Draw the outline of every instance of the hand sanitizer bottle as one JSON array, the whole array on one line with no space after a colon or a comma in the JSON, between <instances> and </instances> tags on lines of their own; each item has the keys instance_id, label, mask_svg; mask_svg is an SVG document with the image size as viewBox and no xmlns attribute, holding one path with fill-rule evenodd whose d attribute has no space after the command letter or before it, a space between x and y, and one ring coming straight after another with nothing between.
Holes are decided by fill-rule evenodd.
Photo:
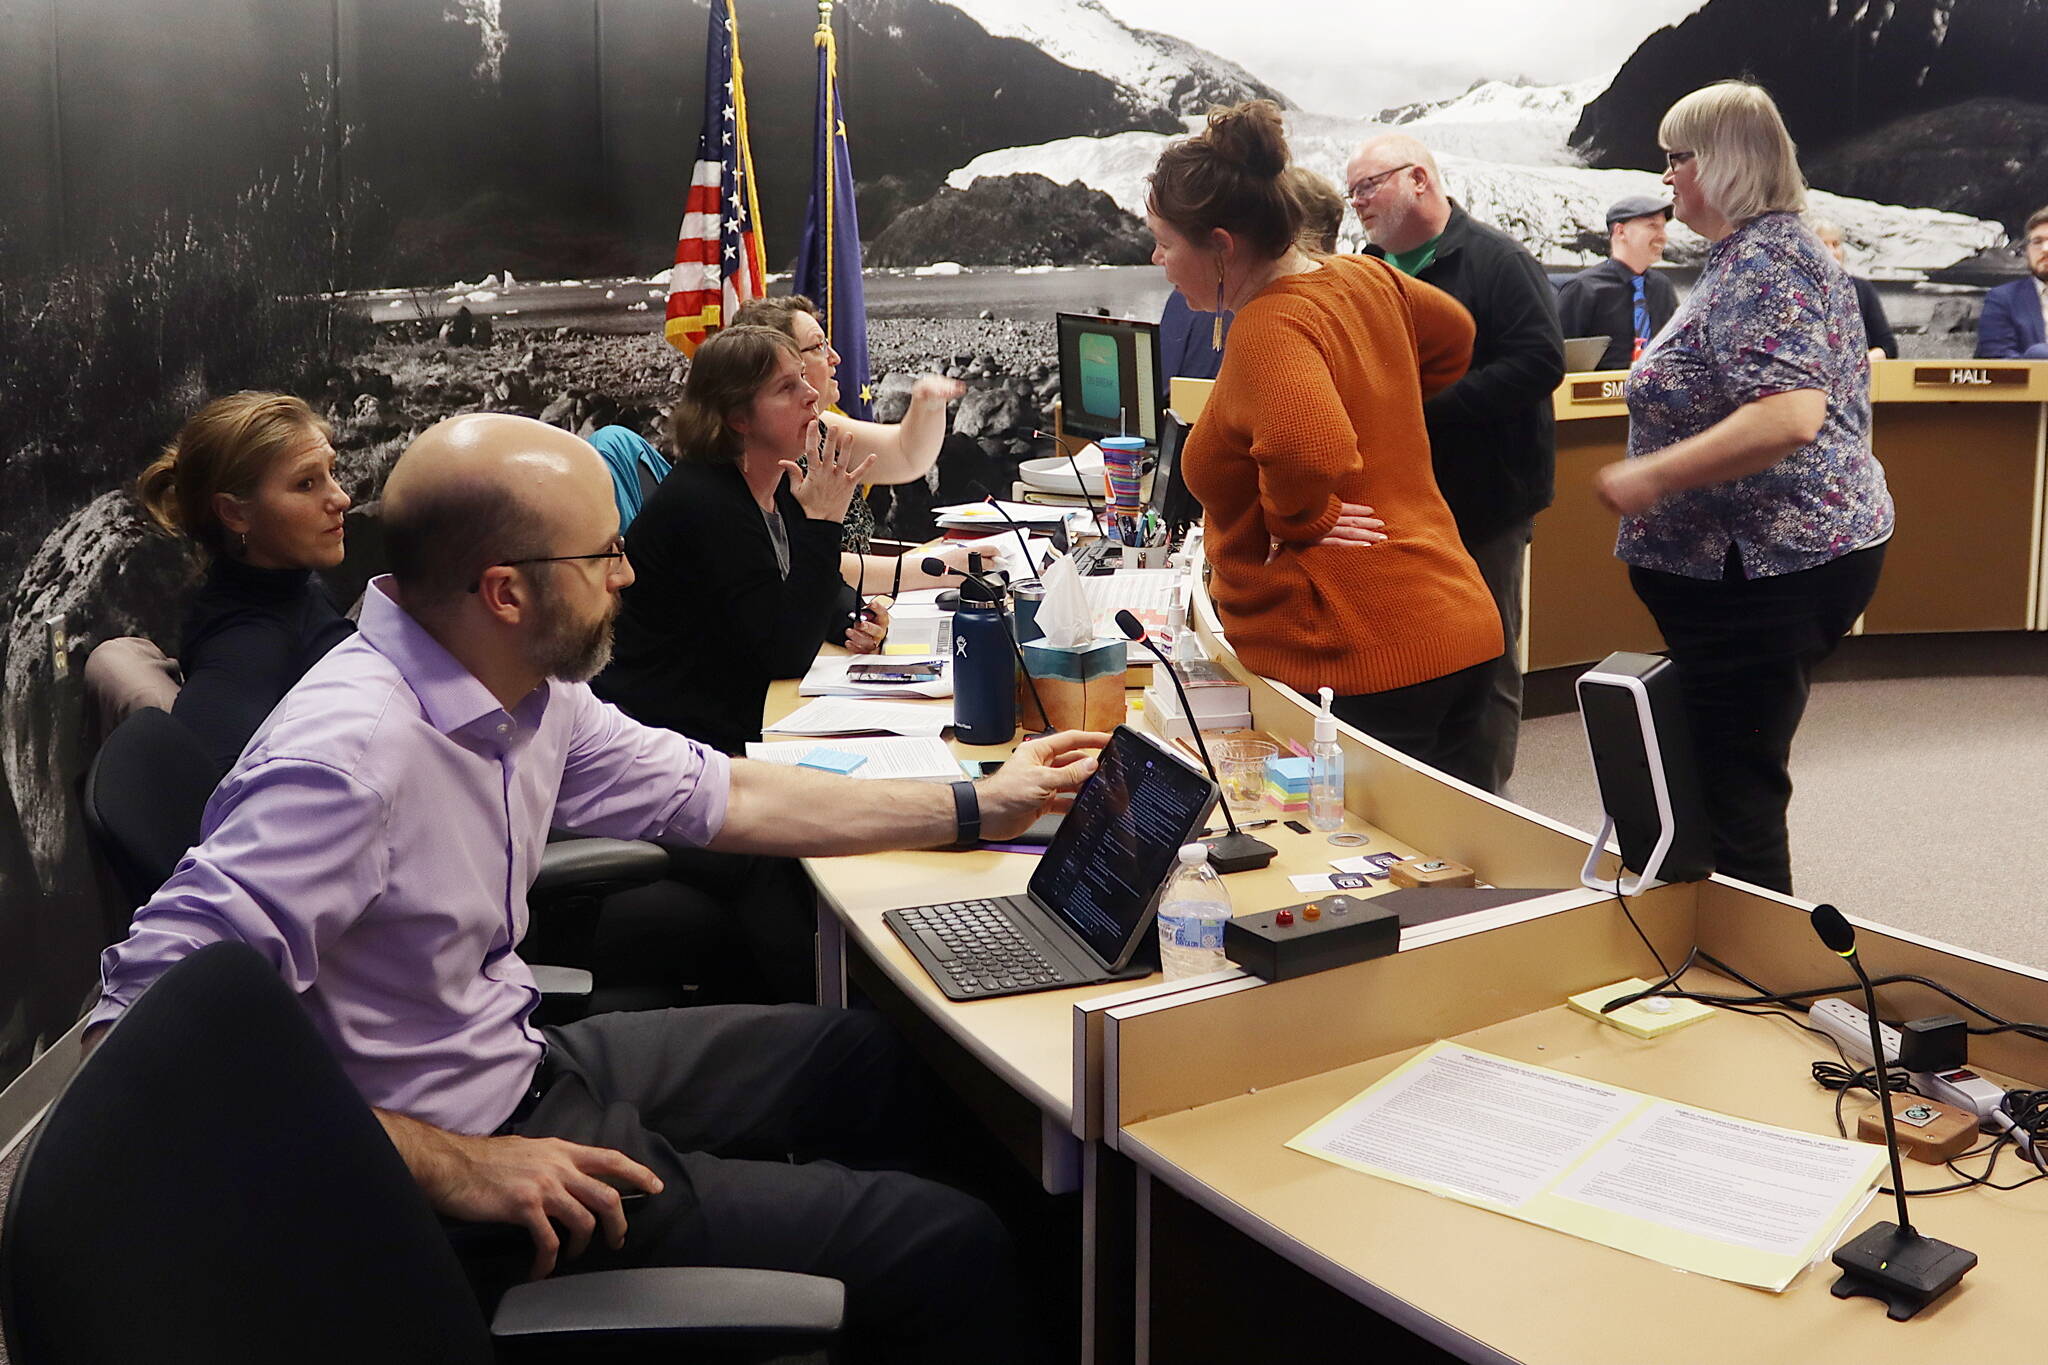
<instances>
[{"instance_id":1,"label":"hand sanitizer bottle","mask_svg":"<svg viewBox=\"0 0 2048 1365\"><path fill-rule=\"evenodd\" d=\"M1309 823L1317 830L1330 831L1340 828L1344 820L1345 758L1336 738L1336 719L1331 711L1332 689L1324 687L1319 689L1322 708L1314 723L1314 744L1311 751L1312 768L1311 775Z\"/></svg>"}]
</instances>

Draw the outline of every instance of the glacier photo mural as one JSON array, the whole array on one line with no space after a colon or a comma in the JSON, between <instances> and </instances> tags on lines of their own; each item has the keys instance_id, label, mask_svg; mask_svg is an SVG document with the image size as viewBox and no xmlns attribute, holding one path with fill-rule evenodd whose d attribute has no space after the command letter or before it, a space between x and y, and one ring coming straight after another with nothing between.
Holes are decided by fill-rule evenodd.
<instances>
[{"instance_id":1,"label":"glacier photo mural","mask_svg":"<svg viewBox=\"0 0 2048 1365\"><path fill-rule=\"evenodd\" d=\"M388 465L416 432L450 412L482 408L657 433L683 363L659 338L665 287L703 92L704 0L178 0L0 0L0 582L0 1077L2 1084L73 1023L95 983L95 955L126 909L102 904L71 793L88 754L78 676L90 647L115 634L146 634L174 654L189 569L177 546L144 526L126 490L145 461L207 397L249 385L291 389L331 419L350 495L349 559L330 582L344 601L378 570L377 497ZM1606 203L1657 188L1654 125L1666 104L1699 85L1747 72L1779 93L1822 211L1845 226L1853 268L1878 278L1915 354L1967 354L1982 286L2018 271L2006 239L2048 192L2048 4L2040 0L1544 0L1508 7L1491 0L1263 0L840 0L835 15L860 221L868 240L871 351L885 418L925 369L967 381L933 488L914 485L877 510L912 535L932 502L1006 488L1053 391L1052 313L1077 307L1153 316L1166 296L1140 217L1151 162L1212 105L1264 97L1284 106L1297 159L1336 182L1353 147L1376 130L1399 126L1433 147L1459 200L1564 272L1597 257ZM738 0L768 267L789 269L811 177L812 0ZM1676 227L1671 257L1682 287L1700 243Z\"/></svg>"}]
</instances>

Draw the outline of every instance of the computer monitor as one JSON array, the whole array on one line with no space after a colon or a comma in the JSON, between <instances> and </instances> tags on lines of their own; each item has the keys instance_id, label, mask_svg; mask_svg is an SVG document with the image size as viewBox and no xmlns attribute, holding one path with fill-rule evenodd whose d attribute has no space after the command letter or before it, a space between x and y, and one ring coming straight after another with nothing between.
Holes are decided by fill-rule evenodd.
<instances>
[{"instance_id":1,"label":"computer monitor","mask_svg":"<svg viewBox=\"0 0 2048 1365\"><path fill-rule=\"evenodd\" d=\"M1158 441L1160 348L1158 323L1062 312L1056 316L1063 432L1089 438L1124 435L1139 437L1151 445Z\"/></svg>"},{"instance_id":2,"label":"computer monitor","mask_svg":"<svg viewBox=\"0 0 2048 1365\"><path fill-rule=\"evenodd\" d=\"M1160 518L1175 540L1201 517L1202 511L1182 477L1180 459L1184 441L1191 429L1170 407L1161 414L1158 456L1154 469L1148 505Z\"/></svg>"}]
</instances>

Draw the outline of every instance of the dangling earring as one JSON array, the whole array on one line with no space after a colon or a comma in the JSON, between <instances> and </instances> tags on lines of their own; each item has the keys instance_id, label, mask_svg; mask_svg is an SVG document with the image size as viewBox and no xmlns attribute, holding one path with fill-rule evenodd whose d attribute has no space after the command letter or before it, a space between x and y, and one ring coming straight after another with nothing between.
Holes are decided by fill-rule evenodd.
<instances>
[{"instance_id":1,"label":"dangling earring","mask_svg":"<svg viewBox=\"0 0 2048 1365\"><path fill-rule=\"evenodd\" d=\"M1218 273L1217 302L1212 324L1212 350L1220 352L1223 346L1223 329L1222 314L1224 310L1225 271L1223 263L1219 260Z\"/></svg>"},{"instance_id":2,"label":"dangling earring","mask_svg":"<svg viewBox=\"0 0 2048 1365\"><path fill-rule=\"evenodd\" d=\"M246 558L248 543L246 533L238 531L235 534L235 544L234 548L236 556L240 558Z\"/></svg>"}]
</instances>

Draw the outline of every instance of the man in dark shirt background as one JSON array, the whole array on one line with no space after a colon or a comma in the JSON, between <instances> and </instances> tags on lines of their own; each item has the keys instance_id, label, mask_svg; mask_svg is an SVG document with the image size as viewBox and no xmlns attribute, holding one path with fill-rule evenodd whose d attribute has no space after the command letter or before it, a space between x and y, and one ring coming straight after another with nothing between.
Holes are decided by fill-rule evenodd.
<instances>
[{"instance_id":1,"label":"man in dark shirt background","mask_svg":"<svg viewBox=\"0 0 2048 1365\"><path fill-rule=\"evenodd\" d=\"M1519 650L1525 558L1534 516L1553 500L1555 456L1552 398L1565 370L1554 291L1538 261L1522 244L1495 227L1478 222L1451 199L1430 149L1410 136L1390 133L1363 144L1346 167L1349 199L1376 253L1402 272L1442 289L1469 310L1476 328L1470 367L1459 381L1428 398L1423 405L1437 483L1503 620L1505 652L1494 666L1493 689L1479 728L1489 756L1486 790L1501 792L1513 770L1523 700Z\"/></svg>"},{"instance_id":2,"label":"man in dark shirt background","mask_svg":"<svg viewBox=\"0 0 2048 1365\"><path fill-rule=\"evenodd\" d=\"M1601 370L1626 370L1676 312L1679 298L1670 282L1650 269L1663 257L1672 205L1651 196L1629 196L1610 205L1605 215L1611 243L1609 259L1570 278L1560 288L1557 305L1565 338L1605 336L1611 341L1596 367Z\"/></svg>"}]
</instances>

